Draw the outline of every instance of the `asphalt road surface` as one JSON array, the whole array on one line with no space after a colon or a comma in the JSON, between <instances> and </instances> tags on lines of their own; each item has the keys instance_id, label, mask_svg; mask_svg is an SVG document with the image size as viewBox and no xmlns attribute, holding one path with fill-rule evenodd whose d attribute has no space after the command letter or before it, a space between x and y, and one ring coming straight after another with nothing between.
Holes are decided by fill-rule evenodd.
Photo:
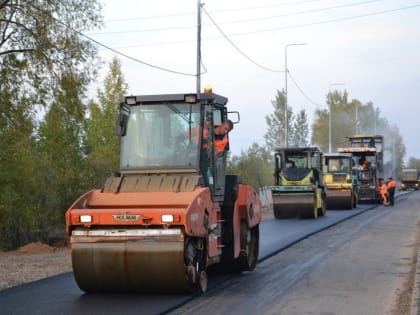
<instances>
[{"instance_id":1,"label":"asphalt road surface","mask_svg":"<svg viewBox=\"0 0 420 315\"><path fill-rule=\"evenodd\" d=\"M382 307L393 293L385 294L386 289L398 276L400 265L401 248L405 248L408 236L404 227L416 224L412 209L417 193L401 198L395 207L380 207L366 212L372 206L362 205L352 211L327 211L327 216L313 220L273 220L265 221L261 224L260 249L260 262L255 271L239 275L227 274L217 268L209 271L209 291L202 295L195 297L189 295L129 294L85 294L79 289L74 281L72 273L68 273L5 290L0 292L0 314L162 314L171 311L175 314L304 314L346 314L337 297L343 296L343 303L354 304L353 295L363 297L369 292L370 272L376 272L372 268L377 264L376 260L360 262L356 259L360 256L375 257L381 261L378 286L378 297L373 304L363 303L368 306L377 307L379 300ZM383 230L374 226L387 219L396 216L395 225L389 223L390 234L401 235L402 240L398 241L389 237L388 241L383 241L381 236L375 243L368 240L363 242L362 236L368 237ZM329 311L316 311L323 309L321 305L327 305L325 299L332 303ZM303 308L304 303L299 303L300 299L311 302ZM400 222L399 217L404 218L405 222ZM352 249L352 255L348 253L347 249ZM347 286L340 289L340 283ZM331 285L327 279L338 286ZM369 312L359 314L377 314ZM344 270L333 270L339 267ZM356 311L347 314L358 314ZM382 254L371 256L377 252ZM349 274L349 279L343 276Z\"/></svg>"},{"instance_id":2,"label":"asphalt road surface","mask_svg":"<svg viewBox=\"0 0 420 315\"><path fill-rule=\"evenodd\" d=\"M217 315L222 314L301 315L310 314L333 315L359 314L368 315L401 315L412 314L411 300L415 283L414 277L420 242L420 212L418 206L420 199L420 194L414 193L400 198L394 207L381 206L307 238L259 264L255 271L226 282L222 286L199 297L170 313L171 315L208 314Z\"/></svg>"}]
</instances>

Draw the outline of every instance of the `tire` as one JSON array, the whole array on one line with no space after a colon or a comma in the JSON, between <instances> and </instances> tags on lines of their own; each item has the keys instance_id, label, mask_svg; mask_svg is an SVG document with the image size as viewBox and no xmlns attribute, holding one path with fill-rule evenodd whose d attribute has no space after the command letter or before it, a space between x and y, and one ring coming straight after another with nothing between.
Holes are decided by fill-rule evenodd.
<instances>
[{"instance_id":1,"label":"tire","mask_svg":"<svg viewBox=\"0 0 420 315\"><path fill-rule=\"evenodd\" d=\"M259 248L259 225L249 228L246 221L241 221L241 231L240 248L241 246L239 257L235 261L235 268L238 272L249 271L253 270L256 266L258 258Z\"/></svg>"},{"instance_id":2,"label":"tire","mask_svg":"<svg viewBox=\"0 0 420 315\"><path fill-rule=\"evenodd\" d=\"M316 210L318 210L317 216L318 215L319 217L324 216L325 216L326 212L327 205L326 204L326 199L325 195L322 199L322 206Z\"/></svg>"}]
</instances>

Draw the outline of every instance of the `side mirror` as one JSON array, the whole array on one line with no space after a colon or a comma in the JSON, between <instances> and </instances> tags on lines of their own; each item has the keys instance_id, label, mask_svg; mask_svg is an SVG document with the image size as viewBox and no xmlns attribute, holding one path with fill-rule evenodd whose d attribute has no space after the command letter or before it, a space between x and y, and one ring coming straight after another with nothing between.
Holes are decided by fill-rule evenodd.
<instances>
[{"instance_id":1,"label":"side mirror","mask_svg":"<svg viewBox=\"0 0 420 315\"><path fill-rule=\"evenodd\" d=\"M130 106L124 103L120 103L119 113L116 122L116 127L115 131L117 135L122 137L126 135L127 129L128 119L130 115Z\"/></svg>"},{"instance_id":2,"label":"side mirror","mask_svg":"<svg viewBox=\"0 0 420 315\"><path fill-rule=\"evenodd\" d=\"M236 124L239 123L240 119L240 115L238 111L229 111L231 112L227 112L228 119L232 121L234 123L232 124Z\"/></svg>"}]
</instances>

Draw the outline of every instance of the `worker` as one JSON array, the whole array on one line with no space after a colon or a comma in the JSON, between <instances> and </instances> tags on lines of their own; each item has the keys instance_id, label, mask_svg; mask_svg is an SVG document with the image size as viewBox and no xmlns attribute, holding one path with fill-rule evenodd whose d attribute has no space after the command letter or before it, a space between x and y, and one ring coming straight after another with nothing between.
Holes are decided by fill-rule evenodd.
<instances>
[{"instance_id":1,"label":"worker","mask_svg":"<svg viewBox=\"0 0 420 315\"><path fill-rule=\"evenodd\" d=\"M362 164L362 169L364 169L364 170L368 168L369 164L368 160L366 159L365 159Z\"/></svg>"},{"instance_id":2,"label":"worker","mask_svg":"<svg viewBox=\"0 0 420 315\"><path fill-rule=\"evenodd\" d=\"M368 168L369 163L366 157L367 156L363 156L359 159L358 164L359 162L359 169L360 169L364 170Z\"/></svg>"},{"instance_id":3,"label":"worker","mask_svg":"<svg viewBox=\"0 0 420 315\"><path fill-rule=\"evenodd\" d=\"M387 206L388 204L388 191L387 186L384 182L383 178L379 178L381 179L378 179L379 183L379 188L381 199L384 205Z\"/></svg>"},{"instance_id":4,"label":"worker","mask_svg":"<svg viewBox=\"0 0 420 315\"><path fill-rule=\"evenodd\" d=\"M217 156L223 152L227 149L228 149L228 134L233 128L233 123L232 121L227 119L227 120L223 121L220 125L216 125L214 129L214 135L215 139L214 143L215 147L215 152L216 156Z\"/></svg>"},{"instance_id":5,"label":"worker","mask_svg":"<svg viewBox=\"0 0 420 315\"><path fill-rule=\"evenodd\" d=\"M394 181L392 177L389 177L387 184L387 189L389 198L389 202L390 206L394 206L394 198L396 186L396 182Z\"/></svg>"},{"instance_id":6,"label":"worker","mask_svg":"<svg viewBox=\"0 0 420 315\"><path fill-rule=\"evenodd\" d=\"M338 161L334 160L332 160L331 163L332 163L331 170L333 171L337 171L338 169Z\"/></svg>"},{"instance_id":7,"label":"worker","mask_svg":"<svg viewBox=\"0 0 420 315\"><path fill-rule=\"evenodd\" d=\"M214 139L215 155L217 156L223 152L228 148L228 139L227 135L233 128L233 122L230 120L225 120L220 124L214 126ZM201 130L201 126L197 126L186 132L174 138L178 142L183 140L188 138L190 134L192 141L196 144L198 144L199 134ZM202 148L209 149L211 140L208 139L209 135L208 122L205 122L205 127L203 131L203 135Z\"/></svg>"}]
</instances>

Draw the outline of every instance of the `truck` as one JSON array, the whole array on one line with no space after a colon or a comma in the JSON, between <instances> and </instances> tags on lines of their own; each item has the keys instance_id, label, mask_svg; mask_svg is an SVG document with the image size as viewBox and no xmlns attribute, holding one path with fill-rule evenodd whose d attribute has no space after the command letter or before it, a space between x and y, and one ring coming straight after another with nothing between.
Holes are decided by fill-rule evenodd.
<instances>
[{"instance_id":1,"label":"truck","mask_svg":"<svg viewBox=\"0 0 420 315\"><path fill-rule=\"evenodd\" d=\"M409 189L418 190L419 188L419 180L418 182L419 176L419 172L417 169L413 168L404 168L401 170L400 181L401 179L400 190L405 190Z\"/></svg>"},{"instance_id":2,"label":"truck","mask_svg":"<svg viewBox=\"0 0 420 315\"><path fill-rule=\"evenodd\" d=\"M221 263L226 267L240 272L253 270L257 263L259 248L259 226L262 216L262 205L257 192L254 188L241 182L238 175L226 174L226 150L216 156L214 127L228 119L228 114L238 118L234 123L239 123L239 112L227 112L227 98L208 90L198 93L127 96L119 106L119 112L116 122L116 133L121 138L120 157L120 169L107 178L102 188L88 191L76 200L66 212L66 231L70 240L73 272L76 283L84 292L204 292L207 287L207 267Z\"/></svg>"},{"instance_id":3,"label":"truck","mask_svg":"<svg viewBox=\"0 0 420 315\"><path fill-rule=\"evenodd\" d=\"M358 178L352 173L353 159L351 153L328 153L324 155L324 182L327 188L327 209L351 209L356 208L358 203L359 183Z\"/></svg>"},{"instance_id":4,"label":"truck","mask_svg":"<svg viewBox=\"0 0 420 315\"><path fill-rule=\"evenodd\" d=\"M285 148L277 148L274 157L275 164L274 167L274 184L271 188L274 215L276 219L281 219L295 217L317 218L319 216L324 216L326 212L326 191L323 180L322 158L323 154L317 147L298 147L292 148L289 147Z\"/></svg>"},{"instance_id":5,"label":"truck","mask_svg":"<svg viewBox=\"0 0 420 315\"><path fill-rule=\"evenodd\" d=\"M353 174L357 176L360 183L358 198L358 202L377 203L381 202L379 187L380 179L383 179L384 175L384 158L383 160L384 138L382 135L356 135L354 136L348 137L348 146L339 148L336 150L340 153L351 153L353 158L353 166L352 168Z\"/></svg>"}]
</instances>

